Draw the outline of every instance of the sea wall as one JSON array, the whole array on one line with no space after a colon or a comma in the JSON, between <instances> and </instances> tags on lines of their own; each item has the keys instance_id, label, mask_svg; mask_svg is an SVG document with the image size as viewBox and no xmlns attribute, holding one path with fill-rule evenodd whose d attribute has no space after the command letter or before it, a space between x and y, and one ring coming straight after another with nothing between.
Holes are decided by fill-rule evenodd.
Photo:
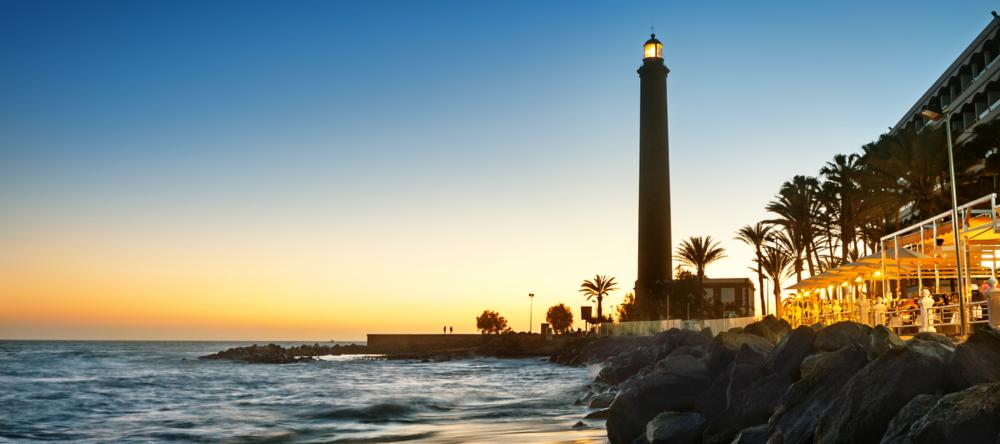
<instances>
[{"instance_id":1,"label":"sea wall","mask_svg":"<svg viewBox=\"0 0 1000 444\"><path fill-rule=\"evenodd\" d=\"M478 334L367 334L367 344L370 351L380 353L409 353L475 347L483 345L485 339L484 335Z\"/></svg>"},{"instance_id":2,"label":"sea wall","mask_svg":"<svg viewBox=\"0 0 1000 444\"><path fill-rule=\"evenodd\" d=\"M599 335L604 336L651 336L675 328L683 330L699 331L707 327L714 333L719 333L735 328L742 328L758 320L756 317L741 317L739 318L732 318L697 320L686 320L676 319L652 321L635 321L615 323L603 323L598 326Z\"/></svg>"}]
</instances>

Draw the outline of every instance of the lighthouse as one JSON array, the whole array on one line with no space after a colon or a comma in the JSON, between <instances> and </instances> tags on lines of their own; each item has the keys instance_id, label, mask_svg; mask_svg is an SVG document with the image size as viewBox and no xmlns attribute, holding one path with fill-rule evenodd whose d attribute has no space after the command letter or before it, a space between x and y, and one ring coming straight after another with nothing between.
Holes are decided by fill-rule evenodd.
<instances>
[{"instance_id":1,"label":"lighthouse","mask_svg":"<svg viewBox=\"0 0 1000 444\"><path fill-rule=\"evenodd\" d=\"M638 212L638 267L635 291L637 305L642 308L644 319L658 319L660 314L650 311L657 301L666 297L671 276L671 226L667 102L666 82L669 71L663 62L662 44L654 35L644 44L642 65L638 70L640 81L639 193Z\"/></svg>"}]
</instances>

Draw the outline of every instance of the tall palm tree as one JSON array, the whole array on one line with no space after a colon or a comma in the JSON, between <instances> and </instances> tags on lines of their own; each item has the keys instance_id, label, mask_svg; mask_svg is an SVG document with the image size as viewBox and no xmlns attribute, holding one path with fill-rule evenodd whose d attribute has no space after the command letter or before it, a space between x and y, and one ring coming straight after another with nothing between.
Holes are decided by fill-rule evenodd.
<instances>
[{"instance_id":1,"label":"tall palm tree","mask_svg":"<svg viewBox=\"0 0 1000 444\"><path fill-rule=\"evenodd\" d=\"M681 245L678 246L675 256L681 264L695 269L698 287L697 292L699 296L695 298L695 309L701 316L705 316L704 307L704 296L703 283L705 275L705 270L707 266L716 261L725 257L725 253L723 248L709 236L703 237L691 237L682 241Z\"/></svg>"},{"instance_id":2,"label":"tall palm tree","mask_svg":"<svg viewBox=\"0 0 1000 444\"><path fill-rule=\"evenodd\" d=\"M911 130L895 134L882 135L879 140L864 147L863 161L868 173L862 176L865 188L871 191L869 199L875 201L872 206L881 206L898 209L909 205L912 209L909 219L918 220L937 214L947 208L948 200L942 190L947 189L947 151L943 148L946 144L945 132L935 128L928 128L919 132Z\"/></svg>"},{"instance_id":3,"label":"tall palm tree","mask_svg":"<svg viewBox=\"0 0 1000 444\"><path fill-rule=\"evenodd\" d=\"M795 256L796 262L805 259L811 275L815 275L814 259L818 262L818 255L815 251L814 240L815 219L819 211L819 202L817 198L819 184L817 178L798 175L782 185L776 198L767 205L766 209L779 217L768 221L782 227L792 242L790 244L796 248L792 252Z\"/></svg>"},{"instance_id":4,"label":"tall palm tree","mask_svg":"<svg viewBox=\"0 0 1000 444\"><path fill-rule=\"evenodd\" d=\"M762 259L759 266L770 278L773 282L773 293L775 304L775 315L780 318L782 316L781 295L781 281L788 275L789 269L793 264L795 260L793 254L777 246L766 246L763 251Z\"/></svg>"},{"instance_id":5,"label":"tall palm tree","mask_svg":"<svg viewBox=\"0 0 1000 444\"><path fill-rule=\"evenodd\" d=\"M602 275L595 275L594 280L585 280L581 283L579 291L585 295L588 301L596 298L597 306L597 317L599 321L603 320L602 305L603 298L613 291L617 290L617 284L614 277L609 277Z\"/></svg>"},{"instance_id":6,"label":"tall palm tree","mask_svg":"<svg viewBox=\"0 0 1000 444\"><path fill-rule=\"evenodd\" d=\"M679 260L681 264L686 265L696 270L696 275L699 281L703 281L706 267L712 263L718 260L726 257L724 249L715 241L709 235L704 237L691 237L682 241L681 245L677 249L675 257Z\"/></svg>"},{"instance_id":7,"label":"tall palm tree","mask_svg":"<svg viewBox=\"0 0 1000 444\"><path fill-rule=\"evenodd\" d=\"M771 236L772 226L763 222L759 222L754 225L747 225L742 227L738 230L735 238L754 248L756 256L756 266L755 270L758 276L759 292L762 310L766 305L766 299L763 281L764 281L764 276L760 266L762 259L762 249Z\"/></svg>"},{"instance_id":8,"label":"tall palm tree","mask_svg":"<svg viewBox=\"0 0 1000 444\"><path fill-rule=\"evenodd\" d=\"M846 262L857 228L857 213L860 188L858 183L862 167L861 157L856 154L836 154L832 162L828 162L821 168L820 173L832 187L831 187L839 199L839 212L837 219L841 236L841 261Z\"/></svg>"}]
</instances>

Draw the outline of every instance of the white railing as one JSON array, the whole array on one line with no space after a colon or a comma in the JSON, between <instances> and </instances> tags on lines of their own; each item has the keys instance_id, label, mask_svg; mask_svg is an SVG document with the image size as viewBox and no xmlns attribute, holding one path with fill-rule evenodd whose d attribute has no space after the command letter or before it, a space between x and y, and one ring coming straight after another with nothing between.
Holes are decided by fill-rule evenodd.
<instances>
[{"instance_id":1,"label":"white railing","mask_svg":"<svg viewBox=\"0 0 1000 444\"><path fill-rule=\"evenodd\" d=\"M674 328L695 331L699 331L707 327L715 334L737 327L744 327L758 320L758 317L742 317L738 318L731 318L696 320L688 320L674 319L654 321L634 321L615 323L603 323L598 325L597 329L599 336L651 336Z\"/></svg>"},{"instance_id":2,"label":"white railing","mask_svg":"<svg viewBox=\"0 0 1000 444\"><path fill-rule=\"evenodd\" d=\"M922 330L921 311L918 307L909 309L886 311L881 319L872 318L875 322L885 325L899 334L912 334ZM959 305L932 306L928 310L928 318L930 326L936 329L941 328L957 331L961 322ZM978 324L989 324L989 309L986 301L978 301L967 304L968 321L969 325Z\"/></svg>"}]
</instances>

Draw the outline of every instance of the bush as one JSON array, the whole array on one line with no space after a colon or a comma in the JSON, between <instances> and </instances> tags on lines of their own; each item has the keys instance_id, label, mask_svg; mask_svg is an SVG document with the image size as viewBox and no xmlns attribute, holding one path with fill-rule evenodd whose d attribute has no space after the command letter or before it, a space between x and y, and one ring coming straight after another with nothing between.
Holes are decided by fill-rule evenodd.
<instances>
[{"instance_id":1,"label":"bush","mask_svg":"<svg viewBox=\"0 0 1000 444\"><path fill-rule=\"evenodd\" d=\"M563 334L571 330L573 321L573 317L571 309L561 303L549 308L546 314L546 320L550 325L553 331L557 333Z\"/></svg>"},{"instance_id":2,"label":"bush","mask_svg":"<svg viewBox=\"0 0 1000 444\"><path fill-rule=\"evenodd\" d=\"M507 324L507 320L496 312L489 310L485 310L480 316L476 318L476 327L484 334L497 334L509 331Z\"/></svg>"}]
</instances>

